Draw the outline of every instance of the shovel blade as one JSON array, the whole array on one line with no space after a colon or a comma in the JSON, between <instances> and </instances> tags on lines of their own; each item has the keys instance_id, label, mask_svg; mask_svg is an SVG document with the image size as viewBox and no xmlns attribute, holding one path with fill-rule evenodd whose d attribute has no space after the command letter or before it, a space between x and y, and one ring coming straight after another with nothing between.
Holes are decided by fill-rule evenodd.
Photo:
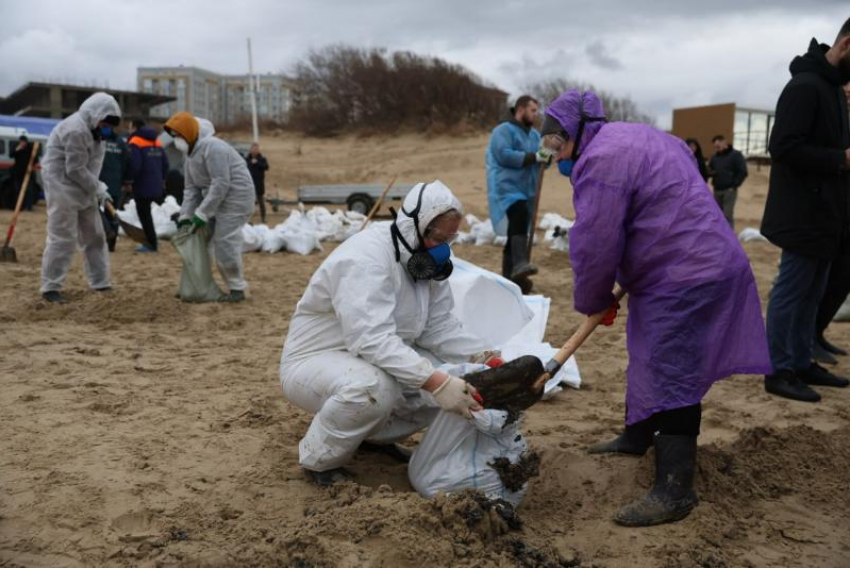
<instances>
[{"instance_id":1,"label":"shovel blade","mask_svg":"<svg viewBox=\"0 0 850 568\"><path fill-rule=\"evenodd\" d=\"M510 412L516 412L527 409L542 398L543 389L535 384L545 371L543 362L535 356L527 355L510 361L499 367L468 374L462 378L470 384L475 387L484 400L484 408L506 410Z\"/></svg>"},{"instance_id":2,"label":"shovel blade","mask_svg":"<svg viewBox=\"0 0 850 568\"><path fill-rule=\"evenodd\" d=\"M6 262L17 263L16 251L14 247L4 246L0 252L0 262Z\"/></svg>"},{"instance_id":3,"label":"shovel blade","mask_svg":"<svg viewBox=\"0 0 850 568\"><path fill-rule=\"evenodd\" d=\"M149 247L151 246L147 239L146 235L142 229L122 220L118 219L122 228L129 238L138 243Z\"/></svg>"}]
</instances>

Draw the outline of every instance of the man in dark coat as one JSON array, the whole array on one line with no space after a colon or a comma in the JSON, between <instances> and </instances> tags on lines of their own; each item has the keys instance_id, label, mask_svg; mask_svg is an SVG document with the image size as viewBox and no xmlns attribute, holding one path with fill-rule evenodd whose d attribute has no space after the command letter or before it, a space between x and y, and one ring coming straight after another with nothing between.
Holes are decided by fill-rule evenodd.
<instances>
[{"instance_id":1,"label":"man in dark coat","mask_svg":"<svg viewBox=\"0 0 850 568\"><path fill-rule=\"evenodd\" d=\"M731 146L722 135L717 135L712 140L715 152L710 159L708 167L709 174L712 178L715 199L729 224L734 229L734 209L737 198L738 189L748 175L746 161L742 153Z\"/></svg>"},{"instance_id":2,"label":"man in dark coat","mask_svg":"<svg viewBox=\"0 0 850 568\"><path fill-rule=\"evenodd\" d=\"M261 216L261 222L266 224L266 211L264 199L265 185L265 173L269 168L268 161L260 152L258 143L253 143L246 158L249 171L253 181Z\"/></svg>"},{"instance_id":3,"label":"man in dark coat","mask_svg":"<svg viewBox=\"0 0 850 568\"><path fill-rule=\"evenodd\" d=\"M142 126L137 128L128 143L130 150L128 177L132 186L132 191L137 213L148 242L149 246L142 245L136 248L136 252L144 253L157 251L157 237L151 211L152 203L162 201L165 181L169 170L169 162L161 143L158 139L158 132L151 127Z\"/></svg>"},{"instance_id":4,"label":"man in dark coat","mask_svg":"<svg viewBox=\"0 0 850 568\"><path fill-rule=\"evenodd\" d=\"M31 155L33 149L33 145L26 136L22 135L13 153L14 163L12 169L15 191L14 195L16 199L25 178ZM36 201L36 197L33 182L34 176L32 174L26 190L22 206L26 211L31 211ZM33 168L38 162L38 155L33 162Z\"/></svg>"},{"instance_id":5,"label":"man in dark coat","mask_svg":"<svg viewBox=\"0 0 850 568\"><path fill-rule=\"evenodd\" d=\"M813 39L806 54L795 58L789 66L792 76L779 98L769 149L772 159L769 190L761 230L770 241L782 249L780 268L771 293L767 313L767 330L773 373L765 377L765 390L773 394L801 401L817 402L821 397L810 385L845 387L850 381L832 374L811 361L818 306L824 293L832 260L850 251L850 125L843 85L850 81L850 19L847 19L832 46L822 45Z\"/></svg>"},{"instance_id":6,"label":"man in dark coat","mask_svg":"<svg viewBox=\"0 0 850 568\"><path fill-rule=\"evenodd\" d=\"M126 178L129 154L125 140L118 135L112 126L101 127L101 136L105 143L105 154L99 179L107 185L109 195L116 208L121 209L123 188L126 183ZM119 225L118 220L103 212L102 217L109 251L114 252L117 240Z\"/></svg>"}]
</instances>

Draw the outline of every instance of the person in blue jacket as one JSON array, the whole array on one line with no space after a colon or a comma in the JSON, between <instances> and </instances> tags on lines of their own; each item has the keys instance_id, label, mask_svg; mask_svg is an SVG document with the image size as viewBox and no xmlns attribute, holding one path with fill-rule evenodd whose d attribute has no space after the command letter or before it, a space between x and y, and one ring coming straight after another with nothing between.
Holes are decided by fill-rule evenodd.
<instances>
[{"instance_id":1,"label":"person in blue jacket","mask_svg":"<svg viewBox=\"0 0 850 568\"><path fill-rule=\"evenodd\" d=\"M164 184L169 168L168 158L158 138L158 133L154 128L147 126L141 126L135 130L128 143L130 149L129 176L138 216L150 246L140 245L135 252L157 252L157 238L151 212L151 207L154 202L161 202L163 197Z\"/></svg>"},{"instance_id":2,"label":"person in blue jacket","mask_svg":"<svg viewBox=\"0 0 850 568\"><path fill-rule=\"evenodd\" d=\"M529 262L527 251L531 209L536 193L536 187L540 162L546 159L537 153L540 141L540 134L533 126L537 118L539 103L529 95L523 95L517 99L515 106L510 109L511 116L492 131L486 155L489 214L495 234L508 237L503 253L502 275L519 285L525 294L533 288L529 277L539 272L537 267Z\"/></svg>"}]
</instances>

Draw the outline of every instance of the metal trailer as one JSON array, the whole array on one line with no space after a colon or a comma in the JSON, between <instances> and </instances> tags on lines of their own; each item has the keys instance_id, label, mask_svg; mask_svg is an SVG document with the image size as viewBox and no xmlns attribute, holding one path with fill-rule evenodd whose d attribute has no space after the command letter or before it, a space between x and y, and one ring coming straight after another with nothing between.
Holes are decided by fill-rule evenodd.
<instances>
[{"instance_id":1,"label":"metal trailer","mask_svg":"<svg viewBox=\"0 0 850 568\"><path fill-rule=\"evenodd\" d=\"M307 204L325 204L346 205L348 209L364 215L368 214L386 187L378 184L344 184L342 185L318 185L300 186L297 191L298 201ZM414 186L414 184L394 184L383 201L402 200ZM289 203L283 200L273 199L267 199L275 212L278 206Z\"/></svg>"}]
</instances>

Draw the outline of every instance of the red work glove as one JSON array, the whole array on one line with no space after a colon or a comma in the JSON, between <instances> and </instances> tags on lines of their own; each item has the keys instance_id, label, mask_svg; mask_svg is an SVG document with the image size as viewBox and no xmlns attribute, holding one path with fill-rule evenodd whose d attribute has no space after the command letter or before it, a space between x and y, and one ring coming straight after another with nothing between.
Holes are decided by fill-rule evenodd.
<instances>
[{"instance_id":1,"label":"red work glove","mask_svg":"<svg viewBox=\"0 0 850 568\"><path fill-rule=\"evenodd\" d=\"M617 301L610 306L601 320L600 324L604 326L611 326L614 322L617 316L620 305Z\"/></svg>"}]
</instances>

